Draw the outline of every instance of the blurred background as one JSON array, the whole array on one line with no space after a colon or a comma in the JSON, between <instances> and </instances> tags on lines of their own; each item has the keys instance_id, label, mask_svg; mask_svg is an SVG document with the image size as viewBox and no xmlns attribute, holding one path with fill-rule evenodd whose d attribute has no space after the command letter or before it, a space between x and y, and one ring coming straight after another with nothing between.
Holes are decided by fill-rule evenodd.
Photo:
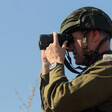
<instances>
[{"instance_id":1,"label":"blurred background","mask_svg":"<svg viewBox=\"0 0 112 112\"><path fill-rule=\"evenodd\" d=\"M0 0L0 112L27 112L27 108L30 100L31 105L29 105L29 111L34 112L41 112L40 92L39 89L40 84L40 80L39 76L41 72L41 53L38 46L39 35L42 34L48 34L54 31L58 32L59 34L61 22L68 16L71 12L81 7L89 6L93 6L101 9L104 11L112 18L112 1L110 0L55 0L4 0ZM71 81L76 75L71 73L66 69L66 74L69 80ZM32 98L32 90L34 95ZM112 49L112 44L111 47Z\"/></svg>"}]
</instances>

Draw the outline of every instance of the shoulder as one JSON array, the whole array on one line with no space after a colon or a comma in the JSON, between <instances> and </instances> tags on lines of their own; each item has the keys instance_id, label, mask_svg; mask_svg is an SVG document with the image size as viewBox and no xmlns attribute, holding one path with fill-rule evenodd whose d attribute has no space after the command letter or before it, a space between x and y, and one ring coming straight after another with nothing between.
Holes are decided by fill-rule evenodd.
<instances>
[{"instance_id":1,"label":"shoulder","mask_svg":"<svg viewBox=\"0 0 112 112\"><path fill-rule=\"evenodd\" d=\"M93 64L92 67L94 67L99 66L104 68L111 67L112 67L112 54L104 54L102 59Z\"/></svg>"},{"instance_id":2,"label":"shoulder","mask_svg":"<svg viewBox=\"0 0 112 112\"><path fill-rule=\"evenodd\" d=\"M112 54L104 54L103 57L103 61L112 61Z\"/></svg>"},{"instance_id":3,"label":"shoulder","mask_svg":"<svg viewBox=\"0 0 112 112\"><path fill-rule=\"evenodd\" d=\"M103 55L103 58L92 65L86 69L83 73L84 74L92 74L105 75L111 75L112 77L112 54L107 54Z\"/></svg>"}]
</instances>

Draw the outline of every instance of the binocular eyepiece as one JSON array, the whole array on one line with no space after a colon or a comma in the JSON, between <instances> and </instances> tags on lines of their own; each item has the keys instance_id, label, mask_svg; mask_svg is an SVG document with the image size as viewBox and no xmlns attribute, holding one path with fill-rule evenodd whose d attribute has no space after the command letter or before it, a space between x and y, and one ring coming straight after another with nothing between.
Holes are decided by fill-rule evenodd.
<instances>
[{"instance_id":1,"label":"binocular eyepiece","mask_svg":"<svg viewBox=\"0 0 112 112\"><path fill-rule=\"evenodd\" d=\"M47 47L48 47L50 43L53 43L53 34L41 34L39 38L40 39L39 42L39 46L40 50L45 50L46 48ZM68 40L66 41L68 41L67 46L68 48L68 46L72 41L73 43L73 36L70 34L56 34L58 35L58 39L60 46L62 46L64 41Z\"/></svg>"}]
</instances>

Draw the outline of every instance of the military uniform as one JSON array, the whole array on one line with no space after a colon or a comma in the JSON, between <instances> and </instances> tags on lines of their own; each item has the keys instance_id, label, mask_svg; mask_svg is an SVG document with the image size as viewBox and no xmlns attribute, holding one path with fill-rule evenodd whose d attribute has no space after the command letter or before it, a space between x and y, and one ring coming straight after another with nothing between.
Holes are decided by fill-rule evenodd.
<instances>
[{"instance_id":1,"label":"military uniform","mask_svg":"<svg viewBox=\"0 0 112 112\"><path fill-rule=\"evenodd\" d=\"M101 10L93 7L85 7L77 10L73 12L62 22L61 27L60 33L63 34L71 34L76 31L81 30L83 34L83 38L82 42L85 59L85 62L82 64L87 66L86 70L85 70L79 75L70 82L68 80L64 72L64 66L60 65L57 66L48 73L50 74L42 75L41 76L41 81L40 90L42 106L42 111L45 112L101 112L112 112L112 86L111 88L112 82L112 51L106 51L100 54L99 53L99 49L102 45L104 43L112 37L112 22L108 15ZM105 37L99 44L95 50L90 53L88 53L87 39L87 32L90 30L96 30L103 31L107 34L108 33Z\"/></svg>"},{"instance_id":2,"label":"military uniform","mask_svg":"<svg viewBox=\"0 0 112 112\"><path fill-rule=\"evenodd\" d=\"M59 65L55 68L49 72L50 73L43 76L42 74L41 76L41 83L40 90L42 105L43 112L82 112L80 111L89 112L112 112L112 86L111 88L112 82L112 51L106 51L95 58L87 69L81 73L81 75L77 77L70 82L68 80L64 72L64 67L60 65ZM109 55L104 55L107 54Z\"/></svg>"}]
</instances>

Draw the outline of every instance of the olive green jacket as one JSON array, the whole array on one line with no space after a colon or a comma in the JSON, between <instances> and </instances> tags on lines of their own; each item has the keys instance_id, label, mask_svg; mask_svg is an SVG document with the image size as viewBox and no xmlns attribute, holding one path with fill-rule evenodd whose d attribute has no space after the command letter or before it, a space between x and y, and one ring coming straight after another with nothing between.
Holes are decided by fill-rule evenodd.
<instances>
[{"instance_id":1,"label":"olive green jacket","mask_svg":"<svg viewBox=\"0 0 112 112\"><path fill-rule=\"evenodd\" d=\"M112 58L108 58L108 57L99 60L86 69L82 74L74 79L70 82L68 80L64 72L64 67L60 65L59 65L54 69L47 74L45 76L41 75L41 83L40 87L41 101L42 111L45 112L82 112L80 111L87 112L95 112L99 111L108 112L112 112Z\"/></svg>"}]
</instances>

